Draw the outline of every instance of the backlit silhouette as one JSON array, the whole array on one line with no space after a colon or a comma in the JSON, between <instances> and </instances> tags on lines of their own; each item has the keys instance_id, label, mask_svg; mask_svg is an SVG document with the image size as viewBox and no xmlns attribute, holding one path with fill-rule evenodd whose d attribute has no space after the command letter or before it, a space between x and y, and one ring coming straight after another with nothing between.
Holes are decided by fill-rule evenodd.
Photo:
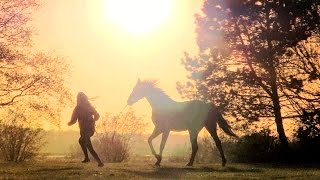
<instances>
[{"instance_id":1,"label":"backlit silhouette","mask_svg":"<svg viewBox=\"0 0 320 180\"><path fill-rule=\"evenodd\" d=\"M214 140L222 158L222 166L225 166L226 162L220 139L217 135L216 128L216 124L218 123L225 133L231 136L237 137L232 131L226 121L213 105L197 100L182 102L177 102L173 100L162 90L156 86L156 81L141 81L139 79L126 103L130 105L145 97L152 107L152 120L155 126L154 130L148 140L149 145L153 155L157 158L155 165L160 165L162 158L162 153L170 131L183 131L188 130L192 147L192 153L189 162L186 166L192 166L198 149L197 137L201 129L204 127L208 130ZM156 153L152 144L152 140L162 133L162 138L160 146L160 150L159 154Z\"/></svg>"},{"instance_id":2,"label":"backlit silhouette","mask_svg":"<svg viewBox=\"0 0 320 180\"><path fill-rule=\"evenodd\" d=\"M93 147L90 139L93 135L95 131L95 121L97 121L98 120L100 116L93 106L92 106L88 100L88 98L84 93L80 92L79 92L77 96L77 106L74 108L72 116L70 121L68 124L69 126L77 122L78 119L80 131L80 136L79 143L83 151L85 157L83 161L81 162L86 163L90 161L90 160L88 156L88 149L92 155L98 163L99 168L100 167L104 166L104 165L95 151Z\"/></svg>"}]
</instances>

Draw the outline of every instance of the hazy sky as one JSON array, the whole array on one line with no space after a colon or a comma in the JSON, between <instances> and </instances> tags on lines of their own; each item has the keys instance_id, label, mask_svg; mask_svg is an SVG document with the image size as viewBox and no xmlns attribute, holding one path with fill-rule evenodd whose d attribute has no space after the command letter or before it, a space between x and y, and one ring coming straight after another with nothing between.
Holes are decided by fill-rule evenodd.
<instances>
[{"instance_id":1,"label":"hazy sky","mask_svg":"<svg viewBox=\"0 0 320 180\"><path fill-rule=\"evenodd\" d=\"M121 0L123 7L109 4L107 0L44 0L42 6L35 15L34 23L37 30L37 36L35 36L35 48L55 53L65 57L71 61L72 71L70 82L70 86L74 94L80 91L84 92L90 97L98 97L92 102L102 115L106 112L117 113L126 105L126 101L138 78L144 79L150 78L159 80L159 85L172 97L177 100L181 100L175 86L176 82L186 79L186 72L180 62L184 51L191 53L197 52L197 47L195 41L194 13L200 12L202 0L168 0L163 8L159 5L151 6L156 2L166 0L153 0L154 3L146 3L150 7L136 6L132 4L126 5L125 0ZM149 120L151 108L144 99L133 106L138 113L147 115L147 120ZM137 33L134 28L135 24L148 27L145 30ZM139 16L135 16L127 21L128 13L134 14L139 11ZM69 115L65 119L62 123L66 123L69 119ZM158 21L151 24L152 18ZM133 12L129 12L136 8L140 8ZM67 110L67 114L71 114L71 110ZM136 2L143 2L143 0L131 1ZM109 12L116 13L120 14L110 14ZM164 16L159 17L160 13Z\"/></svg>"}]
</instances>

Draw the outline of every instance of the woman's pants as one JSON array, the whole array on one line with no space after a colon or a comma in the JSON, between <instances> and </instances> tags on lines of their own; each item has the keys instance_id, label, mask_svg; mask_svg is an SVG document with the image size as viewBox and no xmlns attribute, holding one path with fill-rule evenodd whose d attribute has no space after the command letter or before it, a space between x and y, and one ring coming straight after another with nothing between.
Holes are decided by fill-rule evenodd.
<instances>
[{"instance_id":1,"label":"woman's pants","mask_svg":"<svg viewBox=\"0 0 320 180\"><path fill-rule=\"evenodd\" d=\"M80 136L79 140L79 144L80 144L84 154L85 158L85 159L89 159L88 154L88 150L95 159L97 162L101 162L101 161L99 157L93 148L91 141L90 136L89 136L84 135Z\"/></svg>"}]
</instances>

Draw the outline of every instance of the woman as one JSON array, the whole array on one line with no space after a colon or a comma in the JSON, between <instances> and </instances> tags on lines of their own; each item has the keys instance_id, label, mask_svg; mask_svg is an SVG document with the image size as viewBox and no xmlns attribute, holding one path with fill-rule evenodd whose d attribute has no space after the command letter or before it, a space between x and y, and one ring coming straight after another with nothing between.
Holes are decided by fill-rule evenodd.
<instances>
[{"instance_id":1,"label":"woman","mask_svg":"<svg viewBox=\"0 0 320 180\"><path fill-rule=\"evenodd\" d=\"M70 122L67 124L70 126L74 124L78 121L80 130L80 135L79 144L80 144L84 154L85 158L82 162L85 163L90 162L90 160L88 156L88 149L92 155L98 163L99 168L104 166L104 165L95 151L91 143L90 137L94 135L95 129L95 121L97 121L98 120L100 116L93 106L92 106L88 100L88 98L83 92L79 92L77 96L77 106L74 108L72 116Z\"/></svg>"}]
</instances>

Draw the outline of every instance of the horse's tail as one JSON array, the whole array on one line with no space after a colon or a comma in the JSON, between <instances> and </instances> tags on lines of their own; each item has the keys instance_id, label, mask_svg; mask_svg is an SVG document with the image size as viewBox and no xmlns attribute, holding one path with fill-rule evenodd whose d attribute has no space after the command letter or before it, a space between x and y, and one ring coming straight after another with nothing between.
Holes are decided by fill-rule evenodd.
<instances>
[{"instance_id":1,"label":"horse's tail","mask_svg":"<svg viewBox=\"0 0 320 180\"><path fill-rule=\"evenodd\" d=\"M214 107L213 110L215 114L215 116L217 120L217 122L220 128L227 134L234 137L238 137L231 129L230 125L227 122L219 111L215 110L214 111Z\"/></svg>"},{"instance_id":2,"label":"horse's tail","mask_svg":"<svg viewBox=\"0 0 320 180\"><path fill-rule=\"evenodd\" d=\"M238 137L231 129L230 125L227 122L224 118L221 113L217 113L217 122L220 128L227 134L234 137Z\"/></svg>"}]
</instances>

